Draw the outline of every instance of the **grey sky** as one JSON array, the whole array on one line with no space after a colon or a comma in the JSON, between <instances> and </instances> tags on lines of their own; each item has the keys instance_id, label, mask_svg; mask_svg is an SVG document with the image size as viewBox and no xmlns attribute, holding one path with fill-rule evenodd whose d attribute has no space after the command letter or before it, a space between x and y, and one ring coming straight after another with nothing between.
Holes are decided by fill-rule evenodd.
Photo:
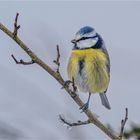
<instances>
[{"instance_id":1,"label":"grey sky","mask_svg":"<svg viewBox=\"0 0 140 140\"><path fill-rule=\"evenodd\" d=\"M140 104L139 100L140 96L139 80L140 64L140 43L139 39L140 35L140 20L139 16L140 10L140 1L115 1L70 1L66 2L62 1L32 1L28 2L8 1L0 1L0 22L6 25L9 29L13 30L13 23L16 13L19 12L19 23L21 26L19 33L20 38L40 57L53 68L56 66L52 62L56 54L56 44L60 44L61 56L61 73L65 79L67 79L66 70L68 57L72 48L71 39L73 39L75 32L85 25L89 25L94 27L98 33L102 35L109 53L111 61L111 80L107 95L112 108L111 111L106 110L101 104L98 95L93 95L90 104L90 109L100 116L101 121L111 124L116 131L118 131L122 117L124 116L124 110L127 106L129 110L129 119L128 124L133 121L133 122L140 123L140 113L139 108ZM16 65L10 55L13 54L19 59L30 60L28 56L17 46L18 45L0 31L0 72L0 127L8 133L1 135L3 139L11 136L18 139L66 139L76 139L80 138L87 139L108 139L100 130L93 126L89 125L78 128L74 128L69 131L58 121L58 115L63 114L72 120L86 119L85 115L80 113L77 106L65 92L61 90L61 86L49 75L37 65L26 66ZM87 94L78 93L79 95L85 102L87 98ZM130 125L126 125L127 129Z\"/></svg>"}]
</instances>

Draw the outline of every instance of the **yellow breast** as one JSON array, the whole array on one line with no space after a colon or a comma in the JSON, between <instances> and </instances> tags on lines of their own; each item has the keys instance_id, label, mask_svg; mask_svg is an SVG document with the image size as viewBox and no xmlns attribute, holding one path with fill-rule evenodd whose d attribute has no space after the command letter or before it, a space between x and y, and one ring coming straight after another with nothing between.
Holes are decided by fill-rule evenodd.
<instances>
[{"instance_id":1,"label":"yellow breast","mask_svg":"<svg viewBox=\"0 0 140 140\"><path fill-rule=\"evenodd\" d=\"M93 92L91 93L99 92L103 92L108 88L109 80L109 76L107 68L108 60L107 62L106 54L100 49L94 49L90 48L92 49L76 50L72 50L72 53L70 57L67 69L68 73L68 77L71 81L73 77L76 78L77 84L77 85L82 86L88 88L88 92ZM84 60L83 71L83 76L82 74L80 78L77 78L79 73L79 62L80 60ZM85 80L82 84L78 84L82 82L77 80ZM84 79L83 78L83 77L87 79L86 80ZM82 87L78 87L81 89L82 89ZM86 84L86 86L82 85L85 84Z\"/></svg>"}]
</instances>

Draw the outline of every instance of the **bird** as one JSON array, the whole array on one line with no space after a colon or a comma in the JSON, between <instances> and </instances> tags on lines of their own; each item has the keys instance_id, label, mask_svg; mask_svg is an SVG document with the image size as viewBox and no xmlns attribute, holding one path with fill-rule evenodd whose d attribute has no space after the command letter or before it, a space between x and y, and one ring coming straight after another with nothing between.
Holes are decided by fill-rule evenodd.
<instances>
[{"instance_id":1,"label":"bird","mask_svg":"<svg viewBox=\"0 0 140 140\"><path fill-rule=\"evenodd\" d=\"M109 84L110 80L110 60L108 52L105 46L104 40L102 38L95 30L95 29L89 26L84 26L77 32L76 33L74 39L70 41L74 44L70 57L69 58L69 59L67 67L67 72L69 81L72 81L73 78L76 86L77 86L78 90L84 93L89 93L87 102L80 108L83 112L87 110L89 106L89 102L90 100L91 94L98 93L100 97L102 105L106 107L106 108L110 110L111 108L107 97L106 94Z\"/></svg>"}]
</instances>

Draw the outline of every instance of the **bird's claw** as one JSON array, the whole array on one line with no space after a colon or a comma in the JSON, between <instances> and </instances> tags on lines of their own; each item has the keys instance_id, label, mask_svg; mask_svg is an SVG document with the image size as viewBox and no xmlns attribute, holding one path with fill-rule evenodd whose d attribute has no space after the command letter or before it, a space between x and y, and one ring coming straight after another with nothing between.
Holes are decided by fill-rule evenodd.
<instances>
[{"instance_id":1,"label":"bird's claw","mask_svg":"<svg viewBox=\"0 0 140 140\"><path fill-rule=\"evenodd\" d=\"M81 113L85 112L88 108L89 107L89 103L88 102L86 103L78 109L82 110Z\"/></svg>"},{"instance_id":2,"label":"bird's claw","mask_svg":"<svg viewBox=\"0 0 140 140\"><path fill-rule=\"evenodd\" d=\"M70 83L72 83L72 81L68 80L66 81L65 81L61 89L63 89L69 86Z\"/></svg>"},{"instance_id":3,"label":"bird's claw","mask_svg":"<svg viewBox=\"0 0 140 140\"><path fill-rule=\"evenodd\" d=\"M89 103L88 102L86 103L78 109L82 110L81 113L86 112L89 106ZM94 115L96 118L100 118L98 117L100 116L94 113Z\"/></svg>"}]
</instances>

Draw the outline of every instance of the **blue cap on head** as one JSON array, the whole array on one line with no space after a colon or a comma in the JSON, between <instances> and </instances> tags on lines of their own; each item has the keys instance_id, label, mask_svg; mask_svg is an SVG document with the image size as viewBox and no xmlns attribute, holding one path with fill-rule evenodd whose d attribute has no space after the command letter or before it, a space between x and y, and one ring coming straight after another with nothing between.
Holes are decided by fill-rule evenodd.
<instances>
[{"instance_id":1,"label":"blue cap on head","mask_svg":"<svg viewBox=\"0 0 140 140\"><path fill-rule=\"evenodd\" d=\"M95 30L93 29L95 28L93 28L89 26L86 26L82 28L76 33L79 34L83 34L81 35L86 34L87 34Z\"/></svg>"}]
</instances>

